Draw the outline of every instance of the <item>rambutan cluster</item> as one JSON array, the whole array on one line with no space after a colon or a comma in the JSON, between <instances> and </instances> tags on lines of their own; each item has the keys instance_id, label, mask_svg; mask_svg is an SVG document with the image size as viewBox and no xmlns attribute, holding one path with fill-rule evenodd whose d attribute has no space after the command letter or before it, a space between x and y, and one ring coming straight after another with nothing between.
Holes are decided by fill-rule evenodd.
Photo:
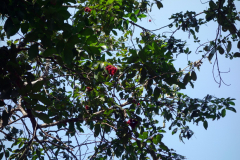
<instances>
[{"instance_id":1,"label":"rambutan cluster","mask_svg":"<svg viewBox=\"0 0 240 160\"><path fill-rule=\"evenodd\" d=\"M127 124L131 126L132 129L134 129L138 123L138 121L134 119L129 119L127 122Z\"/></svg>"},{"instance_id":2,"label":"rambutan cluster","mask_svg":"<svg viewBox=\"0 0 240 160\"><path fill-rule=\"evenodd\" d=\"M89 87L86 87L88 92L92 91L93 89Z\"/></svg>"},{"instance_id":3,"label":"rambutan cluster","mask_svg":"<svg viewBox=\"0 0 240 160\"><path fill-rule=\"evenodd\" d=\"M89 110L90 108L87 104L85 107L86 110Z\"/></svg>"},{"instance_id":4,"label":"rambutan cluster","mask_svg":"<svg viewBox=\"0 0 240 160\"><path fill-rule=\"evenodd\" d=\"M117 68L112 65L108 65L105 69L107 70L109 74L113 76L117 71Z\"/></svg>"},{"instance_id":5,"label":"rambutan cluster","mask_svg":"<svg viewBox=\"0 0 240 160\"><path fill-rule=\"evenodd\" d=\"M86 7L85 10L85 12L91 12L91 9L88 7Z\"/></svg>"}]
</instances>

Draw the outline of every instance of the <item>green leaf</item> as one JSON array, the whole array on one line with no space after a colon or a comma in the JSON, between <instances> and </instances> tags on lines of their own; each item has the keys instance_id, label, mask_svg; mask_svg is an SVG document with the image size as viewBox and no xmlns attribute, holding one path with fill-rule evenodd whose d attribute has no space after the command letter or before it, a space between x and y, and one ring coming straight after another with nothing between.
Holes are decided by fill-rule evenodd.
<instances>
[{"instance_id":1,"label":"green leaf","mask_svg":"<svg viewBox=\"0 0 240 160\"><path fill-rule=\"evenodd\" d=\"M168 149L168 147L162 142L160 142L160 148L167 151Z\"/></svg>"},{"instance_id":2,"label":"green leaf","mask_svg":"<svg viewBox=\"0 0 240 160\"><path fill-rule=\"evenodd\" d=\"M138 114L138 116L141 112L141 108L140 107L136 110L136 114Z\"/></svg>"},{"instance_id":3,"label":"green leaf","mask_svg":"<svg viewBox=\"0 0 240 160\"><path fill-rule=\"evenodd\" d=\"M9 151L7 150L5 150L5 157L8 158L9 156Z\"/></svg>"},{"instance_id":4,"label":"green leaf","mask_svg":"<svg viewBox=\"0 0 240 160\"><path fill-rule=\"evenodd\" d=\"M81 132L83 133L84 131L81 127L81 126L80 122L76 122L77 129Z\"/></svg>"},{"instance_id":5,"label":"green leaf","mask_svg":"<svg viewBox=\"0 0 240 160\"><path fill-rule=\"evenodd\" d=\"M128 22L129 24L128 20L125 20L123 23L123 29L126 30L128 29Z\"/></svg>"},{"instance_id":6,"label":"green leaf","mask_svg":"<svg viewBox=\"0 0 240 160\"><path fill-rule=\"evenodd\" d=\"M91 43L96 43L97 41L97 36L91 36L87 39L86 43L89 45L93 44Z\"/></svg>"},{"instance_id":7,"label":"green leaf","mask_svg":"<svg viewBox=\"0 0 240 160\"><path fill-rule=\"evenodd\" d=\"M64 48L65 42L64 40L60 40L57 44L56 47L58 55L59 54L61 54L61 52L62 52Z\"/></svg>"},{"instance_id":8,"label":"green leaf","mask_svg":"<svg viewBox=\"0 0 240 160\"><path fill-rule=\"evenodd\" d=\"M217 5L211 0L210 2L209 0L209 5L211 10L213 10L217 8Z\"/></svg>"},{"instance_id":9,"label":"green leaf","mask_svg":"<svg viewBox=\"0 0 240 160\"><path fill-rule=\"evenodd\" d=\"M231 41L226 41L228 42L227 47L227 53L229 53L231 51L232 45Z\"/></svg>"},{"instance_id":10,"label":"green leaf","mask_svg":"<svg viewBox=\"0 0 240 160\"><path fill-rule=\"evenodd\" d=\"M138 147L141 148L141 142L138 140L136 140L137 144Z\"/></svg>"},{"instance_id":11,"label":"green leaf","mask_svg":"<svg viewBox=\"0 0 240 160\"><path fill-rule=\"evenodd\" d=\"M112 56L112 53L108 51L106 53L109 55L107 56Z\"/></svg>"},{"instance_id":12,"label":"green leaf","mask_svg":"<svg viewBox=\"0 0 240 160\"><path fill-rule=\"evenodd\" d=\"M237 34L240 39L240 30L238 30Z\"/></svg>"},{"instance_id":13,"label":"green leaf","mask_svg":"<svg viewBox=\"0 0 240 160\"><path fill-rule=\"evenodd\" d=\"M154 144L158 144L157 138L153 138L153 142Z\"/></svg>"},{"instance_id":14,"label":"green leaf","mask_svg":"<svg viewBox=\"0 0 240 160\"><path fill-rule=\"evenodd\" d=\"M76 132L75 129L74 124L75 123L71 121L70 123L69 121L69 127L68 132L69 132L71 136L74 136Z\"/></svg>"},{"instance_id":15,"label":"green leaf","mask_svg":"<svg viewBox=\"0 0 240 160\"><path fill-rule=\"evenodd\" d=\"M179 128L175 128L172 132L172 135L176 133L178 129Z\"/></svg>"},{"instance_id":16,"label":"green leaf","mask_svg":"<svg viewBox=\"0 0 240 160\"><path fill-rule=\"evenodd\" d=\"M208 122L205 120L203 124L204 127L207 131L208 126Z\"/></svg>"},{"instance_id":17,"label":"green leaf","mask_svg":"<svg viewBox=\"0 0 240 160\"><path fill-rule=\"evenodd\" d=\"M138 18L143 18L148 17L144 14L140 14L139 13Z\"/></svg>"},{"instance_id":18,"label":"green leaf","mask_svg":"<svg viewBox=\"0 0 240 160\"><path fill-rule=\"evenodd\" d=\"M4 101L0 101L0 106L4 106L5 104L5 102Z\"/></svg>"},{"instance_id":19,"label":"green leaf","mask_svg":"<svg viewBox=\"0 0 240 160\"><path fill-rule=\"evenodd\" d=\"M28 49L29 59L33 59L37 57L38 53L38 44L32 44L34 45L30 46L29 51Z\"/></svg>"},{"instance_id":20,"label":"green leaf","mask_svg":"<svg viewBox=\"0 0 240 160\"><path fill-rule=\"evenodd\" d=\"M157 160L156 154L151 148L149 151L151 155L154 160ZM140 159L141 159L141 158L140 157ZM143 158L142 157L142 159L143 159Z\"/></svg>"},{"instance_id":21,"label":"green leaf","mask_svg":"<svg viewBox=\"0 0 240 160\"><path fill-rule=\"evenodd\" d=\"M194 82L195 81L197 80L197 76L195 72L196 71L192 71L191 76L191 78Z\"/></svg>"},{"instance_id":22,"label":"green leaf","mask_svg":"<svg viewBox=\"0 0 240 160\"><path fill-rule=\"evenodd\" d=\"M116 36L117 36L117 32L114 30L112 30L113 34Z\"/></svg>"},{"instance_id":23,"label":"green leaf","mask_svg":"<svg viewBox=\"0 0 240 160\"><path fill-rule=\"evenodd\" d=\"M146 139L148 138L148 132L143 132L143 137L141 138Z\"/></svg>"},{"instance_id":24,"label":"green leaf","mask_svg":"<svg viewBox=\"0 0 240 160\"><path fill-rule=\"evenodd\" d=\"M4 127L8 125L8 122L10 114L5 111L7 110L3 110L2 115L2 126Z\"/></svg>"},{"instance_id":25,"label":"green leaf","mask_svg":"<svg viewBox=\"0 0 240 160\"><path fill-rule=\"evenodd\" d=\"M137 15L139 13L140 9L138 9L134 11L134 14Z\"/></svg>"},{"instance_id":26,"label":"green leaf","mask_svg":"<svg viewBox=\"0 0 240 160\"><path fill-rule=\"evenodd\" d=\"M234 57L240 57L240 53L239 52L235 52L233 56Z\"/></svg>"},{"instance_id":27,"label":"green leaf","mask_svg":"<svg viewBox=\"0 0 240 160\"><path fill-rule=\"evenodd\" d=\"M33 114L34 116L39 118L40 119L45 123L51 123L54 121L52 120L48 117L50 116L43 113L41 113L33 112Z\"/></svg>"},{"instance_id":28,"label":"green leaf","mask_svg":"<svg viewBox=\"0 0 240 160\"><path fill-rule=\"evenodd\" d=\"M68 19L71 15L68 11L64 9L65 10L61 10L56 13L60 15L62 16L64 20Z\"/></svg>"},{"instance_id":29,"label":"green leaf","mask_svg":"<svg viewBox=\"0 0 240 160\"><path fill-rule=\"evenodd\" d=\"M46 81L41 80L43 81L38 81L33 85L32 90L33 93L36 92L40 91L42 88L45 82Z\"/></svg>"},{"instance_id":30,"label":"green leaf","mask_svg":"<svg viewBox=\"0 0 240 160\"><path fill-rule=\"evenodd\" d=\"M107 151L108 156L111 156L112 153L110 148L108 148Z\"/></svg>"},{"instance_id":31,"label":"green leaf","mask_svg":"<svg viewBox=\"0 0 240 160\"><path fill-rule=\"evenodd\" d=\"M94 35L94 31L90 28L85 28L87 29L84 29L78 34L88 36L88 35L92 36L90 35Z\"/></svg>"},{"instance_id":32,"label":"green leaf","mask_svg":"<svg viewBox=\"0 0 240 160\"><path fill-rule=\"evenodd\" d=\"M218 46L217 49L221 55L224 54L224 49L220 46Z\"/></svg>"},{"instance_id":33,"label":"green leaf","mask_svg":"<svg viewBox=\"0 0 240 160\"><path fill-rule=\"evenodd\" d=\"M94 136L97 137L101 131L100 124L95 124L95 129Z\"/></svg>"},{"instance_id":34,"label":"green leaf","mask_svg":"<svg viewBox=\"0 0 240 160\"><path fill-rule=\"evenodd\" d=\"M105 3L108 5L113 3L115 1L113 0L109 0Z\"/></svg>"},{"instance_id":35,"label":"green leaf","mask_svg":"<svg viewBox=\"0 0 240 160\"><path fill-rule=\"evenodd\" d=\"M133 12L130 17L131 20L136 23L137 22L137 18L135 14Z\"/></svg>"},{"instance_id":36,"label":"green leaf","mask_svg":"<svg viewBox=\"0 0 240 160\"><path fill-rule=\"evenodd\" d=\"M236 113L236 109L232 107L228 107L225 109L230 110Z\"/></svg>"},{"instance_id":37,"label":"green leaf","mask_svg":"<svg viewBox=\"0 0 240 160\"><path fill-rule=\"evenodd\" d=\"M47 109L47 107L42 105L37 104L33 107L35 111L46 111Z\"/></svg>"},{"instance_id":38,"label":"green leaf","mask_svg":"<svg viewBox=\"0 0 240 160\"><path fill-rule=\"evenodd\" d=\"M4 29L6 33L8 38L11 36L15 35L18 31L20 27L20 25L18 24L14 24L14 23L11 17L9 17L6 21L4 25Z\"/></svg>"},{"instance_id":39,"label":"green leaf","mask_svg":"<svg viewBox=\"0 0 240 160\"><path fill-rule=\"evenodd\" d=\"M186 84L189 82L190 74L188 73L184 76L183 81L184 85L188 85Z\"/></svg>"},{"instance_id":40,"label":"green leaf","mask_svg":"<svg viewBox=\"0 0 240 160\"><path fill-rule=\"evenodd\" d=\"M154 90L154 97L155 101L157 101L160 95L161 91L162 90L158 87L157 86Z\"/></svg>"},{"instance_id":41,"label":"green leaf","mask_svg":"<svg viewBox=\"0 0 240 160\"><path fill-rule=\"evenodd\" d=\"M237 45L237 49L238 47L240 50L240 40Z\"/></svg>"},{"instance_id":42,"label":"green leaf","mask_svg":"<svg viewBox=\"0 0 240 160\"><path fill-rule=\"evenodd\" d=\"M39 158L40 158L41 154L40 150L38 149L36 149L36 153Z\"/></svg>"},{"instance_id":43,"label":"green leaf","mask_svg":"<svg viewBox=\"0 0 240 160\"><path fill-rule=\"evenodd\" d=\"M158 9L163 8L163 4L159 1L156 1Z\"/></svg>"},{"instance_id":44,"label":"green leaf","mask_svg":"<svg viewBox=\"0 0 240 160\"><path fill-rule=\"evenodd\" d=\"M48 48L43 52L43 56L46 57L52 56L53 54L57 53L57 52L56 48Z\"/></svg>"},{"instance_id":45,"label":"green leaf","mask_svg":"<svg viewBox=\"0 0 240 160\"><path fill-rule=\"evenodd\" d=\"M160 143L162 138L162 135L159 134L157 135L153 138L153 143L156 144Z\"/></svg>"},{"instance_id":46,"label":"green leaf","mask_svg":"<svg viewBox=\"0 0 240 160\"><path fill-rule=\"evenodd\" d=\"M21 31L23 34L27 33L29 28L29 24L26 22L24 23L22 23L21 26Z\"/></svg>"},{"instance_id":47,"label":"green leaf","mask_svg":"<svg viewBox=\"0 0 240 160\"><path fill-rule=\"evenodd\" d=\"M63 59L63 60L66 64L70 65L72 63L73 57L73 51L72 50L74 49L69 46L65 46L63 53L63 57L62 55Z\"/></svg>"},{"instance_id":48,"label":"green leaf","mask_svg":"<svg viewBox=\"0 0 240 160\"><path fill-rule=\"evenodd\" d=\"M4 154L4 152L0 153L0 159L2 159Z\"/></svg>"},{"instance_id":49,"label":"green leaf","mask_svg":"<svg viewBox=\"0 0 240 160\"><path fill-rule=\"evenodd\" d=\"M211 20L215 17L215 13L213 11L211 12L207 12L205 19L206 17L206 21L210 21Z\"/></svg>"},{"instance_id":50,"label":"green leaf","mask_svg":"<svg viewBox=\"0 0 240 160\"><path fill-rule=\"evenodd\" d=\"M145 61L146 63L147 55L144 51L145 50L140 50L138 53L138 55L144 63Z\"/></svg>"},{"instance_id":51,"label":"green leaf","mask_svg":"<svg viewBox=\"0 0 240 160\"><path fill-rule=\"evenodd\" d=\"M21 141L18 146L18 148L20 148L25 144L23 143L25 142Z\"/></svg>"},{"instance_id":52,"label":"green leaf","mask_svg":"<svg viewBox=\"0 0 240 160\"><path fill-rule=\"evenodd\" d=\"M222 117L225 117L226 113L226 109L224 109L221 111Z\"/></svg>"},{"instance_id":53,"label":"green leaf","mask_svg":"<svg viewBox=\"0 0 240 160\"><path fill-rule=\"evenodd\" d=\"M122 100L123 98L123 92L120 92L119 95Z\"/></svg>"},{"instance_id":54,"label":"green leaf","mask_svg":"<svg viewBox=\"0 0 240 160\"><path fill-rule=\"evenodd\" d=\"M209 62L211 63L211 59L212 59L214 55L215 54L211 52L208 57Z\"/></svg>"},{"instance_id":55,"label":"green leaf","mask_svg":"<svg viewBox=\"0 0 240 160\"><path fill-rule=\"evenodd\" d=\"M35 99L40 101L44 104L47 105L51 105L52 103L52 101L45 96L44 95L36 94L32 94L31 93L30 98Z\"/></svg>"}]
</instances>

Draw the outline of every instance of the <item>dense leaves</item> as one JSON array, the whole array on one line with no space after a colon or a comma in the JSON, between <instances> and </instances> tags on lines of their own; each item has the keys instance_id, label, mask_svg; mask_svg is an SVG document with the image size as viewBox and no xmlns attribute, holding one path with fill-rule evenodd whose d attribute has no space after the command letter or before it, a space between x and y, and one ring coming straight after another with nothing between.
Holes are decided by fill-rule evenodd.
<instances>
[{"instance_id":1,"label":"dense leaves","mask_svg":"<svg viewBox=\"0 0 240 160\"><path fill-rule=\"evenodd\" d=\"M213 21L219 25L216 38L200 46L204 52L203 57L210 61L219 54L231 59L240 56L239 52L232 53L233 42L238 41L237 45L240 49L240 35L235 22L239 20L235 6L232 0L226 2L222 0L215 2L209 0L209 8L198 14L192 11L176 13L169 18L174 22L165 26L171 28L175 26L176 30L169 36L149 30L137 24L139 20L146 18L154 5L159 9L164 8L164 3L158 0L151 1L119 0L90 0L35 0L3 0L1 3L0 12L3 22L0 27L0 38L7 42L7 46L1 46L0 51L0 132L3 136L0 142L0 159L4 157L11 159L87 159L106 159L115 157L123 159L146 159L150 156L154 159L186 159L161 141L169 128L171 134L179 133L179 138L183 143L185 138L190 139L194 133L188 125L191 121L195 124L202 123L204 128L208 129L208 119L217 120L227 115L227 111L235 111L233 98L219 98L208 95L202 99L193 98L180 92L190 84L192 88L197 79L196 68L200 70L202 59L188 63L185 69L176 69L173 64L174 56L182 53L191 54L190 50L185 46L186 42L174 36L175 32L181 30L194 37L194 42L200 42L196 34L201 26ZM136 27L142 30L140 35L133 32ZM224 37L220 33L229 31L229 35ZM205 19L197 17L205 13ZM133 46L127 47L126 42L130 42ZM165 128L165 122L169 122L169 126ZM93 148L90 152L87 148ZM82 153L83 147L86 152ZM163 125L159 122L163 120Z\"/></svg>"}]
</instances>

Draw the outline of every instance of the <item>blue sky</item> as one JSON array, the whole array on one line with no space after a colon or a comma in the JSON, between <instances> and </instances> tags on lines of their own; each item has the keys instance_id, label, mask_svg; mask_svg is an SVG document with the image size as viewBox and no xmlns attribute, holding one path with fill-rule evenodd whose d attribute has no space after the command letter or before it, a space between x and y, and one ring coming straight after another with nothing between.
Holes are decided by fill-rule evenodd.
<instances>
[{"instance_id":1,"label":"blue sky","mask_svg":"<svg viewBox=\"0 0 240 160\"><path fill-rule=\"evenodd\" d=\"M172 136L170 130L163 139L166 145L175 149L180 154L184 155L189 160L239 160L240 154L240 127L238 123L240 122L239 110L240 100L240 93L239 95L240 87L239 82L240 74L237 70L240 66L239 59L230 60L225 58L224 56L218 56L219 59L220 71L224 72L231 71L228 73L224 73L221 75L225 83L231 85L229 86L222 84L219 89L219 86L214 80L212 72L213 62L211 65L207 59L203 60L203 63L199 71L196 72L198 79L194 84L195 86L193 90L189 85L185 90L181 91L193 98L202 98L208 94L213 95L219 98L225 98L229 97L236 98L235 102L237 113L228 111L225 118L213 121L209 120L207 131L200 122L198 126L190 125L191 128L195 133L191 139L185 141L185 144L179 141L178 134ZM163 0L162 2L164 7L160 10L155 7L150 14L152 18L152 23L145 20L140 24L149 29L156 29L171 23L168 19L171 15L173 13L189 11L194 11L198 14L208 7L208 3L201 5L201 1L183 0L182 1L176 0ZM195 54L194 52L198 46L198 44L193 43L193 38L188 39L188 33L183 33L182 31L178 31L174 38L182 38L186 40L188 46L192 52L188 57L183 54L178 56L178 58L175 63L177 69L179 67L183 68L187 66L187 60L195 61L201 58L201 54ZM206 26L200 27L199 36L202 43L212 40L216 34L217 25L213 23L210 23ZM236 8L240 12L240 1L235 1ZM232 50L233 52L239 51L234 43ZM239 30L240 24L238 23L237 27ZM220 77L216 77L217 81ZM168 28L166 31L170 31ZM160 31L156 33L162 33Z\"/></svg>"},{"instance_id":2,"label":"blue sky","mask_svg":"<svg viewBox=\"0 0 240 160\"><path fill-rule=\"evenodd\" d=\"M236 98L235 102L237 113L235 113L228 111L225 118L213 121L209 120L207 131L200 122L199 126L193 125L189 125L195 134L193 136L190 140L185 140L185 144L179 141L178 134L172 136L170 131L166 130L167 132L164 136L163 141L167 146L176 150L180 154L184 155L189 160L238 160L240 156L240 125L237 123L240 122L239 110L240 100L240 86L239 82L240 74L238 70L240 67L239 59L230 60L225 58L224 56L219 56L219 60L220 70L224 72L231 71L228 73L224 73L221 75L225 83L232 85L228 86L222 84L220 88L214 80L212 72L213 62L211 65L207 59L203 60L203 64L200 68L200 71L196 71L198 78L194 85L196 86L192 89L189 85L183 92L193 98L202 98L208 94L213 95L219 98L225 98L229 97ZM183 0L162 0L164 8L158 10L155 6L153 9L148 18L136 23L148 29L156 29L166 25L173 21L167 20L173 13L189 11L194 11L197 13L201 12L208 7L208 3L202 5L201 1ZM187 65L188 60L195 61L201 58L201 54L195 54L194 52L198 46L198 44L193 43L193 38L188 39L188 33L183 33L182 31L178 31L175 35L176 38L181 38L187 41L187 45L193 52L188 57L184 54L180 54L177 58L175 63L176 67L185 68ZM212 22L201 28L198 35L203 43L214 38L215 38L217 25ZM234 1L238 11L240 10L240 1ZM158 34L164 31L171 31L168 27L166 29L154 32L154 33ZM135 28L135 33L138 37L141 30ZM232 49L233 52L239 51L235 44ZM237 26L238 30L240 26L238 22ZM152 22L148 22L150 18ZM217 80L220 77L216 77ZM161 123L162 119L159 120Z\"/></svg>"}]
</instances>

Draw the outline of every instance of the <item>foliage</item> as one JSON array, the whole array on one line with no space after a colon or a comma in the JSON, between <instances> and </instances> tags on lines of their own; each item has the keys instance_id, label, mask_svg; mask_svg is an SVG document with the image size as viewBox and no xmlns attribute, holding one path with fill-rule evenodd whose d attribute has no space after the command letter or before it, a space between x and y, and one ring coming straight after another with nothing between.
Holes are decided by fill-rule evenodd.
<instances>
[{"instance_id":1,"label":"foliage","mask_svg":"<svg viewBox=\"0 0 240 160\"><path fill-rule=\"evenodd\" d=\"M202 59L208 58L210 62L214 56L224 55L228 58L240 57L240 52L232 53L231 50L233 41L238 41L237 47L240 48L240 33L235 24L239 19L233 0L225 1L226 0L209 1L209 8L197 14L193 11L173 14L170 18L173 22L165 27L176 28L169 36L158 34L137 24L137 22L147 16L155 4L160 10L163 6L162 1L111 0L44 0L2 0L0 9L1 17L4 22L0 34L1 40L7 41L8 46L0 47L0 100L1 111L0 118L0 133L5 136L0 140L0 159L4 157L11 159L44 159L44 155L51 159L99 159L105 159L115 157L123 159L146 159L150 157L154 159L184 159L185 157L176 153L173 149L168 148L162 141L165 131L165 122L170 121L169 130L174 134L178 132L180 140L189 139L195 133L188 127L188 122L198 123L202 122L205 129L208 129L208 119L216 120L226 116L226 109L235 112L233 98L219 98L209 95L202 99L192 98L180 92L188 83L193 87L197 77L195 69L200 69ZM203 44L203 58L194 62L189 62L188 69L176 70L173 64L175 54L183 53L190 54L190 50L185 46L185 42L174 37L174 33L181 30L193 35L195 42L200 42L196 34L201 26L211 21L218 24L216 39ZM92 141L80 141L87 130L91 131L96 140ZM82 148L92 144L96 145L93 152L87 153L81 153ZM141 35L137 36L135 44L133 43L134 27L142 29ZM131 41L132 47L126 47L126 41ZM230 33L223 38L221 31ZM163 125L156 119L162 117ZM75 9L74 15L70 12L70 8ZM196 17L206 14L205 19ZM221 85L222 79L217 83ZM6 146L11 142L11 147ZM63 135L69 138L64 139ZM21 126L16 124L21 122Z\"/></svg>"}]
</instances>

